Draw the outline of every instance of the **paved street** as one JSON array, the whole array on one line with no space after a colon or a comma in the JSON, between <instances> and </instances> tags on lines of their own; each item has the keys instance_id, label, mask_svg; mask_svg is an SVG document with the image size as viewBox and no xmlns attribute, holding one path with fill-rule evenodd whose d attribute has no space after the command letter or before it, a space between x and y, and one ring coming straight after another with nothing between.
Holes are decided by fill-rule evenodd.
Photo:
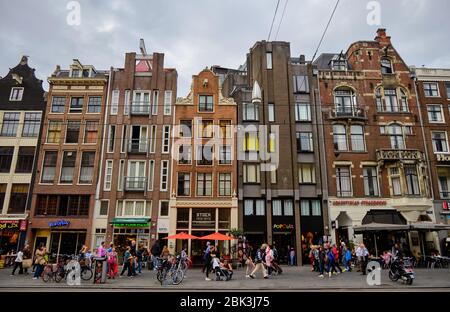
<instances>
[{"instance_id":1,"label":"paved street","mask_svg":"<svg viewBox=\"0 0 450 312\"><path fill-rule=\"evenodd\" d=\"M371 291L395 289L399 291L414 290L441 290L450 291L450 269L438 269L432 270L416 269L416 279L411 287L398 282L392 282L388 279L387 270L382 270L381 286L368 286L365 277L356 272L347 272L330 278L326 277L322 279L317 277L317 274L309 271L309 267L294 268L290 267L284 267L284 274L265 280L259 276L254 280L245 278L245 270L239 270L234 273L233 280L227 282L205 281L200 268L196 268L188 271L187 276L181 285L175 286L166 286L162 287L156 279L156 274L152 271L144 270L142 275L133 278L121 277L114 280L108 280L106 284L100 285L93 285L92 280L88 282L82 282L82 286L70 287L63 282L59 283L52 282L44 283L42 279L33 280L31 275L25 276L10 276L11 269L0 269L0 291L7 291L48 289L61 291L68 290L72 291L97 290L106 290L113 291L122 289L145 290L174 290L178 291L189 290L200 291L204 290L213 291L217 290L232 291L246 290L251 291L259 290L264 291L308 291L321 289L331 291L361 290L366 291Z\"/></svg>"}]
</instances>

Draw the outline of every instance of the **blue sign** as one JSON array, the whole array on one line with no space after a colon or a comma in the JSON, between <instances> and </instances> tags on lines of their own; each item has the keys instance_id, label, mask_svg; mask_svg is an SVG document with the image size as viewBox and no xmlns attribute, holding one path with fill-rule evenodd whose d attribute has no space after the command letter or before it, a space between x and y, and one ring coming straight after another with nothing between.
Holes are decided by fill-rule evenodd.
<instances>
[{"instance_id":1,"label":"blue sign","mask_svg":"<svg viewBox=\"0 0 450 312\"><path fill-rule=\"evenodd\" d=\"M70 222L71 221L62 220L58 220L60 221L50 222L48 223L49 227L56 227L65 226L69 226Z\"/></svg>"}]
</instances>

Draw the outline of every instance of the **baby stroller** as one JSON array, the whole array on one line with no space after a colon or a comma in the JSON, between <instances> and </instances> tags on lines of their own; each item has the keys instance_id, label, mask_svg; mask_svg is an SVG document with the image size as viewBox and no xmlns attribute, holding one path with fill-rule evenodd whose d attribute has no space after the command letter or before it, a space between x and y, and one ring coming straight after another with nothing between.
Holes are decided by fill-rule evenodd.
<instances>
[{"instance_id":1,"label":"baby stroller","mask_svg":"<svg viewBox=\"0 0 450 312\"><path fill-rule=\"evenodd\" d=\"M232 274L233 273L229 274L231 273L227 270L219 266L214 269L216 277L216 281L227 281L231 280Z\"/></svg>"}]
</instances>

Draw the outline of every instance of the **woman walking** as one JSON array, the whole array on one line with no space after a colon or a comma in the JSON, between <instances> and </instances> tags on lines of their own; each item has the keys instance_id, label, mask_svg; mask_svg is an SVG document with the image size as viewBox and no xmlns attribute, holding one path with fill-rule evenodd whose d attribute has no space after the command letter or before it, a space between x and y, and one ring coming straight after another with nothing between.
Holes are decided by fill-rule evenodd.
<instances>
[{"instance_id":1,"label":"woman walking","mask_svg":"<svg viewBox=\"0 0 450 312\"><path fill-rule=\"evenodd\" d=\"M46 263L45 257L46 253L46 249L43 244L36 250L35 255L35 260L36 268L35 273L33 279L38 279L41 275L43 271L44 267L44 266Z\"/></svg>"},{"instance_id":2,"label":"woman walking","mask_svg":"<svg viewBox=\"0 0 450 312\"><path fill-rule=\"evenodd\" d=\"M117 274L118 269L117 258L117 254L114 247L112 246L110 251L107 253L108 273L108 278L116 279L115 278L115 277Z\"/></svg>"},{"instance_id":3,"label":"woman walking","mask_svg":"<svg viewBox=\"0 0 450 312\"><path fill-rule=\"evenodd\" d=\"M16 269L19 268L19 274L23 274L23 268L22 264L23 258L23 251L18 251L14 264L14 267L11 276L14 276Z\"/></svg>"},{"instance_id":4,"label":"woman walking","mask_svg":"<svg viewBox=\"0 0 450 312\"><path fill-rule=\"evenodd\" d=\"M128 277L132 277L133 276L132 271L131 265L132 265L133 258L130 251L132 249L128 246L124 254L123 263L123 268L121 273L120 276L124 276L123 275L127 270L127 275Z\"/></svg>"}]
</instances>

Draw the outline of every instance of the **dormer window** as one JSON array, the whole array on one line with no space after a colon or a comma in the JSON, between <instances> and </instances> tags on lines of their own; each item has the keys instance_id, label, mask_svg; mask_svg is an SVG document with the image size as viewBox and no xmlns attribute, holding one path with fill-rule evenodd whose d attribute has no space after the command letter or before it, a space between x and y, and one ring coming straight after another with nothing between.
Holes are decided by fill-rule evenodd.
<instances>
[{"instance_id":1,"label":"dormer window","mask_svg":"<svg viewBox=\"0 0 450 312\"><path fill-rule=\"evenodd\" d=\"M81 73L80 69L72 69L72 73L71 77L74 78L79 78L80 76L80 71Z\"/></svg>"},{"instance_id":2,"label":"dormer window","mask_svg":"<svg viewBox=\"0 0 450 312\"><path fill-rule=\"evenodd\" d=\"M332 69L335 70L343 71L347 70L347 61L345 60L339 59L341 60L333 60L332 63Z\"/></svg>"},{"instance_id":3,"label":"dormer window","mask_svg":"<svg viewBox=\"0 0 450 312\"><path fill-rule=\"evenodd\" d=\"M83 77L86 78L90 77L90 70L88 69L84 69L82 72Z\"/></svg>"},{"instance_id":4,"label":"dormer window","mask_svg":"<svg viewBox=\"0 0 450 312\"><path fill-rule=\"evenodd\" d=\"M392 63L389 59L385 58L384 58L382 59L381 60L381 70L382 74L393 74L393 70Z\"/></svg>"},{"instance_id":5,"label":"dormer window","mask_svg":"<svg viewBox=\"0 0 450 312\"><path fill-rule=\"evenodd\" d=\"M23 96L24 88L22 87L13 87L11 90L10 97L9 101L21 101Z\"/></svg>"}]
</instances>

